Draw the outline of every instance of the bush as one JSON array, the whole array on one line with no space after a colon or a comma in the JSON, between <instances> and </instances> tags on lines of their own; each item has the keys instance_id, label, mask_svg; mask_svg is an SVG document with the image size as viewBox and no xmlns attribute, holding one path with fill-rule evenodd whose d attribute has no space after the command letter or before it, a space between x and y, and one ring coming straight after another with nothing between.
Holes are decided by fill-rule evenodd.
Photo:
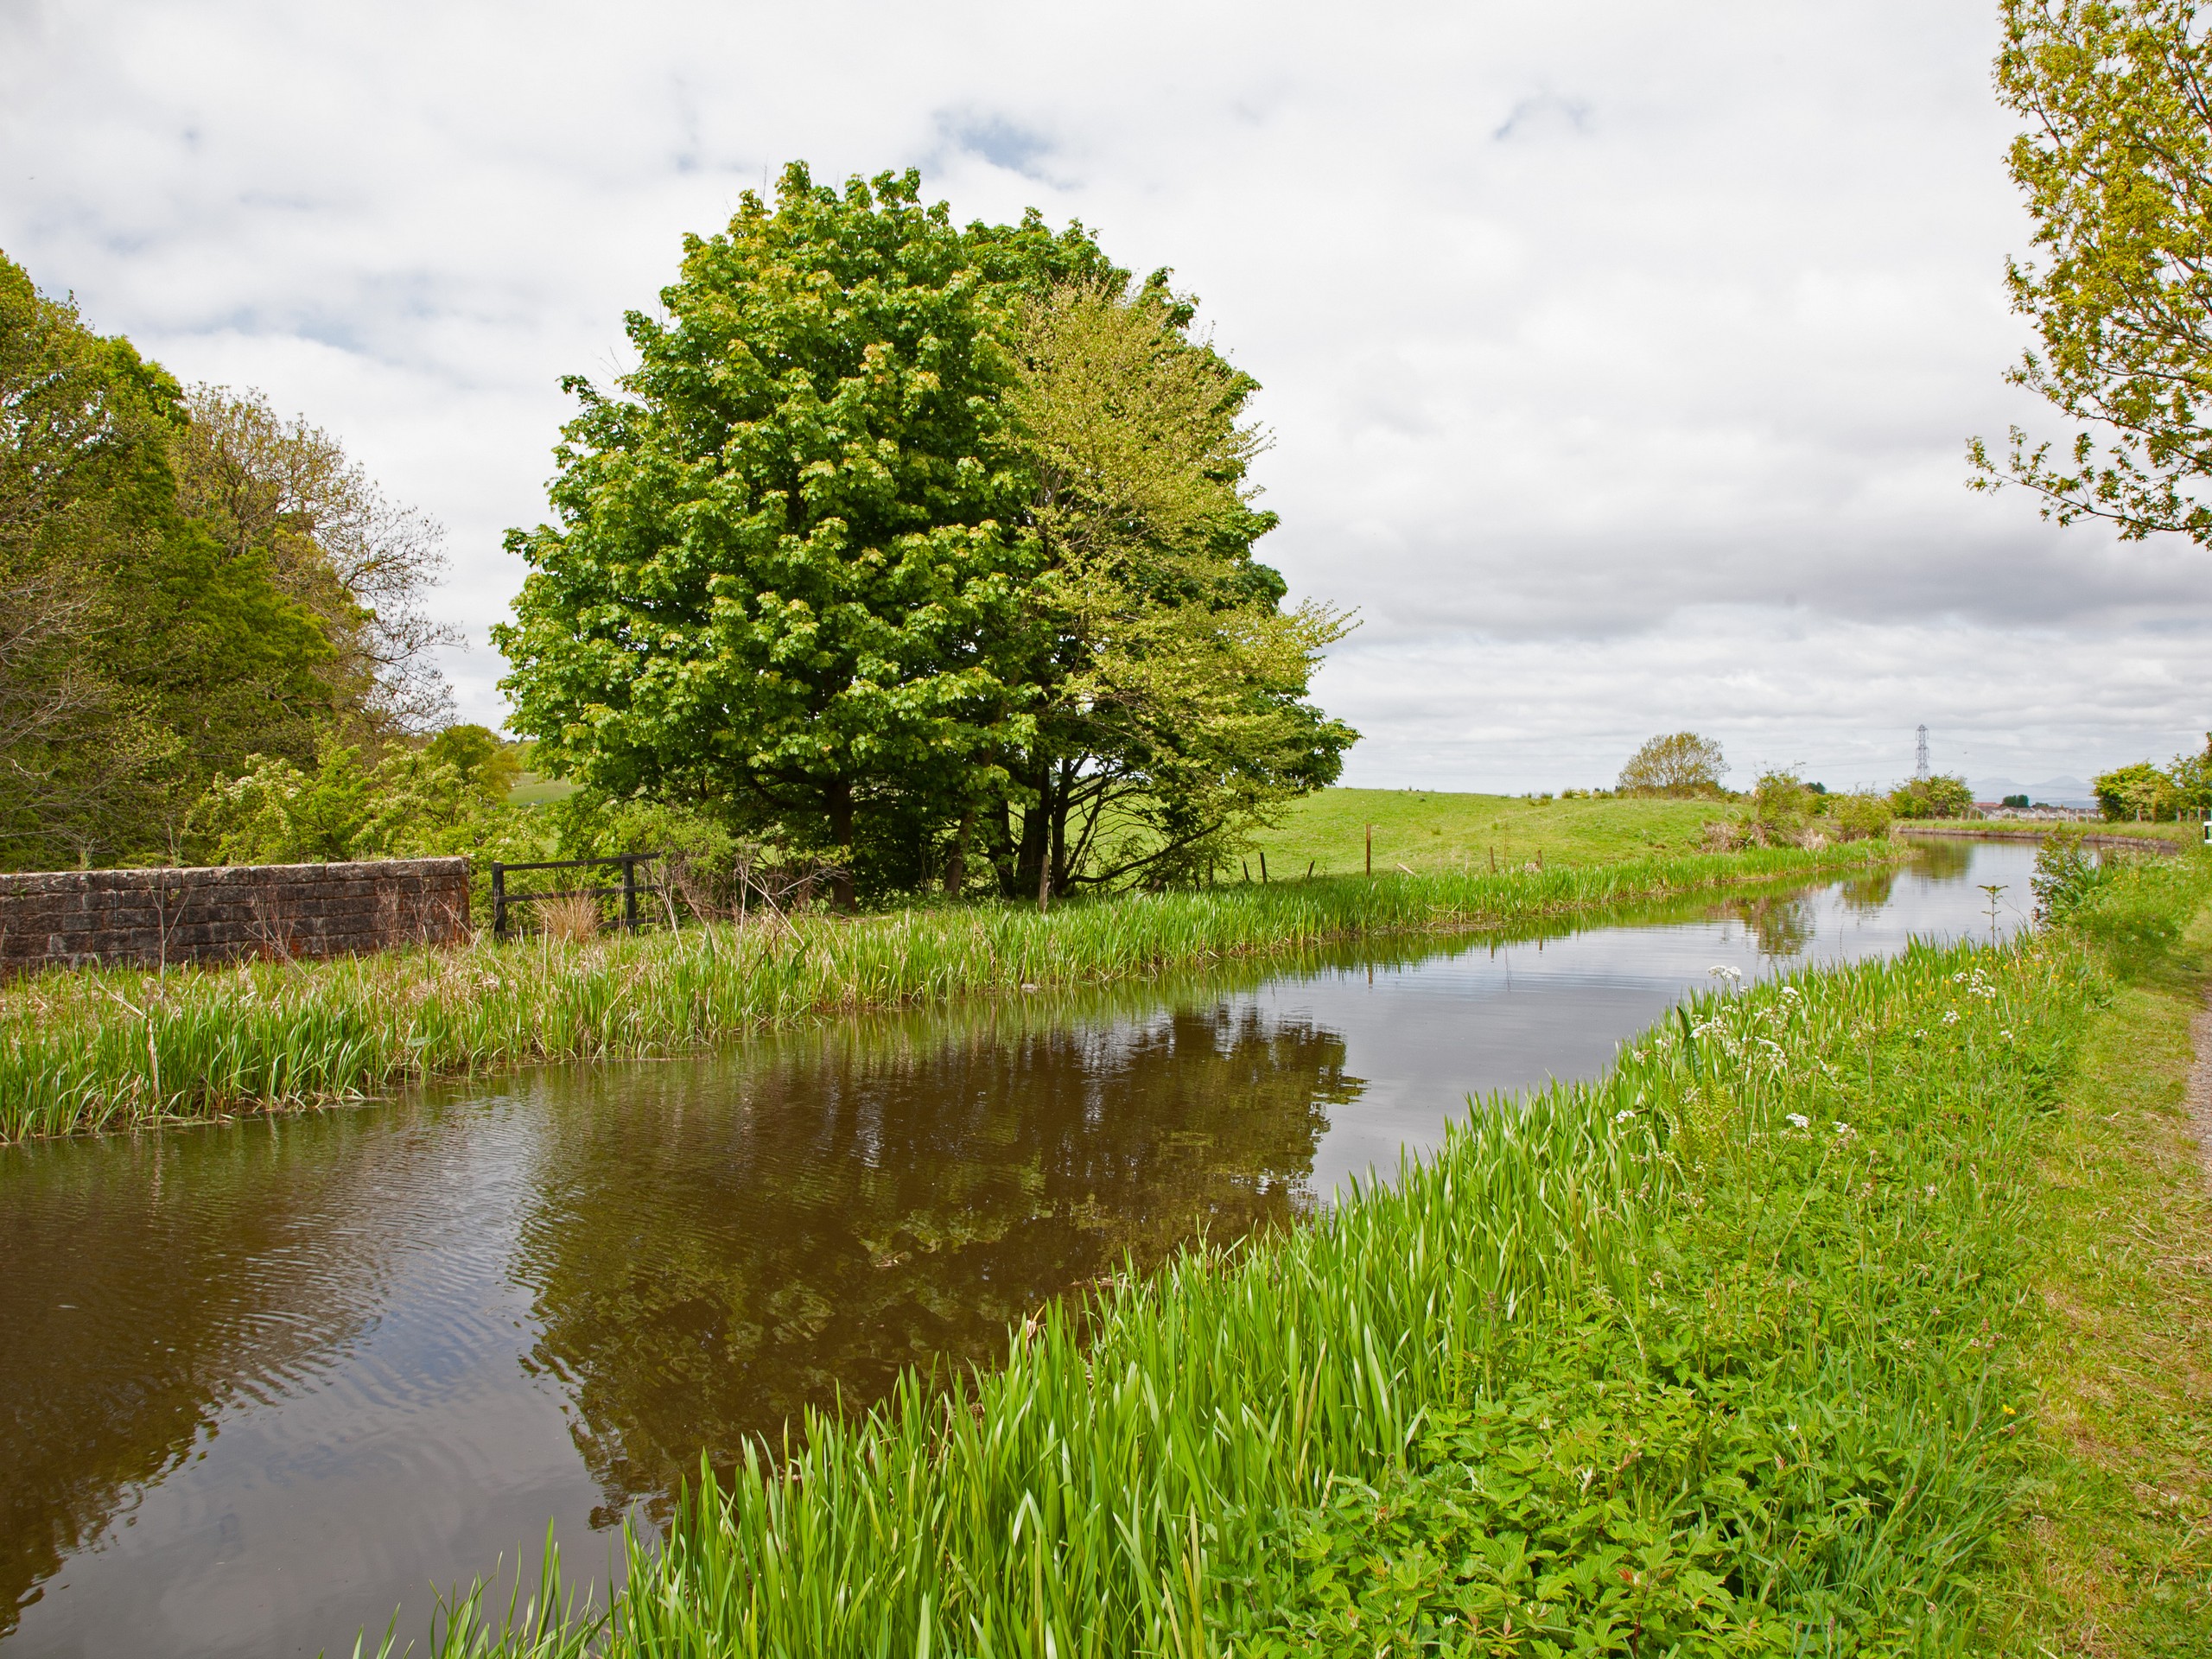
<instances>
[{"instance_id":1,"label":"bush","mask_svg":"<svg viewBox=\"0 0 2212 1659\"><path fill-rule=\"evenodd\" d=\"M2146 760L2105 772L2093 780L2093 786L2104 817L2109 821L2132 820L2171 821L2177 817L2181 796L2174 779Z\"/></svg>"},{"instance_id":2,"label":"bush","mask_svg":"<svg viewBox=\"0 0 2212 1659\"><path fill-rule=\"evenodd\" d=\"M1964 780L1954 775L1940 774L1926 779L1916 779L1893 790L1889 801L1895 817L1904 819L1938 819L1969 817L1973 807L1973 793Z\"/></svg>"},{"instance_id":3,"label":"bush","mask_svg":"<svg viewBox=\"0 0 2212 1659\"><path fill-rule=\"evenodd\" d=\"M2113 872L2084 846L2081 830L2061 828L2045 839L2038 851L2031 885L2038 922L2063 924L2108 880Z\"/></svg>"},{"instance_id":4,"label":"bush","mask_svg":"<svg viewBox=\"0 0 2212 1659\"><path fill-rule=\"evenodd\" d=\"M1818 806L1818 797L1793 772L1777 771L1762 774L1751 791L1750 824L1760 843L1770 845L1799 845Z\"/></svg>"},{"instance_id":5,"label":"bush","mask_svg":"<svg viewBox=\"0 0 2212 1659\"><path fill-rule=\"evenodd\" d=\"M1889 831L1894 815L1890 801L1879 794L1862 791L1828 798L1826 816L1840 840L1847 842L1884 836Z\"/></svg>"}]
</instances>

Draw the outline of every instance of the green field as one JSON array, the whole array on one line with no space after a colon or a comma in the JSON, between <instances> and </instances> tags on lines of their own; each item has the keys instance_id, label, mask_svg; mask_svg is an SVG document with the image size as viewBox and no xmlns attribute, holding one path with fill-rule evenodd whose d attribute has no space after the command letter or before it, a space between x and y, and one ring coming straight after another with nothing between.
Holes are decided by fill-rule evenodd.
<instances>
[{"instance_id":1,"label":"green field","mask_svg":"<svg viewBox=\"0 0 2212 1659\"><path fill-rule=\"evenodd\" d=\"M518 775L506 798L506 804L514 806L533 806L562 800L574 794L579 786L566 780L547 778L525 771Z\"/></svg>"},{"instance_id":2,"label":"green field","mask_svg":"<svg viewBox=\"0 0 2212 1659\"><path fill-rule=\"evenodd\" d=\"M1256 836L1272 880L1301 877L1311 864L1316 874L1356 873L1365 868L1367 826L1373 825L1373 863L1377 871L1488 873L1493 857L1500 869L1538 860L1585 866L1691 850L1701 845L1703 824L1738 817L1741 810L1719 801L1630 798L1533 801L1519 797L1442 791L1336 788L1304 798L1290 805L1280 827ZM1257 855L1250 860L1253 880L1261 878Z\"/></svg>"}]
</instances>

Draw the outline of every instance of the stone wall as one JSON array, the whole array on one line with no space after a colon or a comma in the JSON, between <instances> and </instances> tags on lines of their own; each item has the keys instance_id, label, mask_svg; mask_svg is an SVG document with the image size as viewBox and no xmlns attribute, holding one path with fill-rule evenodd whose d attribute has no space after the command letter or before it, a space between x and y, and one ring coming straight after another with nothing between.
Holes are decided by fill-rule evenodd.
<instances>
[{"instance_id":1,"label":"stone wall","mask_svg":"<svg viewBox=\"0 0 2212 1659\"><path fill-rule=\"evenodd\" d=\"M251 957L283 959L374 950L405 944L455 942L467 937L469 918L468 860L449 858L371 862L0 874L0 976L47 967L129 963L154 965Z\"/></svg>"}]
</instances>

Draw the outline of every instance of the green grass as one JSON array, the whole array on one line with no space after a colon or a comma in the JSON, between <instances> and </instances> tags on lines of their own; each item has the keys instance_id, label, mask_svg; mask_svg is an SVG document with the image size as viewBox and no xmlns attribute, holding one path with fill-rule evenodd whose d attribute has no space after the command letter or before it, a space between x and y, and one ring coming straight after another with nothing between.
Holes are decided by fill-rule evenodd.
<instances>
[{"instance_id":1,"label":"green grass","mask_svg":"<svg viewBox=\"0 0 2212 1659\"><path fill-rule=\"evenodd\" d=\"M445 1651L632 1655L1924 1655L2042 1650L2029 1611L2061 1634L2073 1628L2024 1564L2069 1559L2036 1533L2037 1491L2075 1493L2081 1540L2179 1548L2202 1528L2143 1490L2146 1437L2161 1409L2190 1414L2160 1445L2202 1448L2202 1394L2177 1389L2131 1413L2108 1488L2054 1402L2038 1290L2087 1270L2149 1343L2177 1276L2149 1282L2124 1182L2077 1236L2048 1217L2057 1165L2113 1067L2126 1067L2131 998L2150 977L2193 988L2172 937L2212 890L2212 860L2128 868L2112 883L2119 951L2095 947L2096 928L1996 949L1961 944L1702 999L1628 1049L1605 1080L1482 1102L1436 1154L1300 1230L1241 1249L1192 1249L1153 1279L1117 1283L1075 1312L1052 1306L1014 1333L1004 1368L932 1388L918 1376L861 1421L813 1420L724 1482L704 1477L664 1541L630 1536L627 1585L604 1618L543 1601L501 1635L474 1599L433 1642ZM2062 1238L2100 1249L2122 1276L2049 1259ZM2169 1016L2149 1069L2169 1077L2176 1049ZM2202 1641L2192 1604L2166 1627Z\"/></svg>"},{"instance_id":2,"label":"green grass","mask_svg":"<svg viewBox=\"0 0 2212 1659\"><path fill-rule=\"evenodd\" d=\"M563 800L576 792L578 785L561 779L544 778L532 772L524 772L518 776L506 798L507 805L532 806Z\"/></svg>"},{"instance_id":3,"label":"green grass","mask_svg":"<svg viewBox=\"0 0 2212 1659\"><path fill-rule=\"evenodd\" d=\"M2212 1627L2212 1187L2184 1104L2192 1031L2212 965L2212 916L2202 916L2177 948L2130 977L2093 1028L2038 1154L2040 1197L2031 1226L2041 1262L2026 1366L2037 1398L2033 1462L2017 1508L2014 1546L2020 1573L2017 1625L2021 1639L2049 1653L2111 1656L2201 1656Z\"/></svg>"},{"instance_id":4,"label":"green grass","mask_svg":"<svg viewBox=\"0 0 2212 1659\"><path fill-rule=\"evenodd\" d=\"M712 926L563 945L543 939L304 963L248 963L228 968L41 973L0 992L0 1140L204 1119L250 1108L334 1099L518 1063L664 1052L807 1017L1090 982L1364 935L1501 925L1727 883L1852 868L1891 853L1885 846L1671 858L1500 875L1354 878L1123 897L1065 905L1046 917L1023 906L953 906L849 919L806 916L791 928Z\"/></svg>"},{"instance_id":5,"label":"green grass","mask_svg":"<svg viewBox=\"0 0 2212 1659\"><path fill-rule=\"evenodd\" d=\"M1741 810L1719 801L1627 798L1530 801L1514 797L1434 791L1338 789L1322 791L1291 804L1280 827L1255 836L1274 880L1303 874L1311 862L1318 874L1363 872L1366 855L1365 829L1373 824L1375 870L1382 874L1402 866L1416 872L1482 872L1520 867L1541 856L1546 863L1599 864L1696 850L1702 843L1703 824L1739 817ZM1249 861L1255 880L1261 868L1256 852Z\"/></svg>"}]
</instances>

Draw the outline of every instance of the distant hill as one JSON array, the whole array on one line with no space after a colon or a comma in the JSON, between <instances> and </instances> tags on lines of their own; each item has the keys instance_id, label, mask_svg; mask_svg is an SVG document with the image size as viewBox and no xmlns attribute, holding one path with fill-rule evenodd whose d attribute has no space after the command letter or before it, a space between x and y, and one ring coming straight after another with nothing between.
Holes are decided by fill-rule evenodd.
<instances>
[{"instance_id":1,"label":"distant hill","mask_svg":"<svg viewBox=\"0 0 2212 1659\"><path fill-rule=\"evenodd\" d=\"M1998 801L2009 795L2026 793L2032 802L2059 805L2087 807L2097 804L2093 790L2081 779L2069 776L2060 776L2023 785L2008 778L1986 778L1968 781L1976 800Z\"/></svg>"}]
</instances>

